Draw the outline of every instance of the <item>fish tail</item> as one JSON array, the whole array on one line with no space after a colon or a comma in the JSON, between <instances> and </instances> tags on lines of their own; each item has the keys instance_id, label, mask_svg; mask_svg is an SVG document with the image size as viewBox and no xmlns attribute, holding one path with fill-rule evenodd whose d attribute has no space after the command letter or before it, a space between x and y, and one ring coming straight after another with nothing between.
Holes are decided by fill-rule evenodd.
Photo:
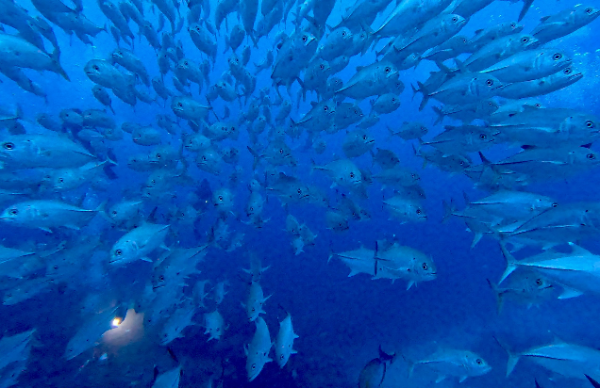
<instances>
[{"instance_id":1,"label":"fish tail","mask_svg":"<svg viewBox=\"0 0 600 388\"><path fill-rule=\"evenodd\" d=\"M415 368L417 364L416 362L406 357L405 355L401 354L401 355L404 360L408 365L408 376L409 380L411 378Z\"/></svg>"},{"instance_id":2,"label":"fish tail","mask_svg":"<svg viewBox=\"0 0 600 388\"><path fill-rule=\"evenodd\" d=\"M422 111L427 104L430 98L428 95L429 94L424 86L421 82L417 82L418 86L419 86L419 90L423 95L423 99L419 107L419 111ZM416 94L414 87L413 88L413 93Z\"/></svg>"},{"instance_id":3,"label":"fish tail","mask_svg":"<svg viewBox=\"0 0 600 388\"><path fill-rule=\"evenodd\" d=\"M442 122L444 118L444 114L440 108L436 106L432 107L432 108L437 115L438 116L435 121L433 125L437 125Z\"/></svg>"},{"instance_id":4,"label":"fish tail","mask_svg":"<svg viewBox=\"0 0 600 388\"><path fill-rule=\"evenodd\" d=\"M417 94L421 92L419 89L415 88L416 87L412 84L411 83L412 92L413 90L413 95L411 101L415 98Z\"/></svg>"},{"instance_id":5,"label":"fish tail","mask_svg":"<svg viewBox=\"0 0 600 388\"><path fill-rule=\"evenodd\" d=\"M442 220L442 223L446 222L455 212L456 211L453 200L451 199L449 204L445 201L443 201L444 213Z\"/></svg>"},{"instance_id":6,"label":"fish tail","mask_svg":"<svg viewBox=\"0 0 600 388\"><path fill-rule=\"evenodd\" d=\"M524 18L528 11L531 7L534 0L524 0L524 4L522 9L519 15L518 21L521 22L523 18Z\"/></svg>"},{"instance_id":7,"label":"fish tail","mask_svg":"<svg viewBox=\"0 0 600 388\"><path fill-rule=\"evenodd\" d=\"M70 79L68 75L60 63L60 55L61 53L59 49L55 49L53 53L50 56L52 60L53 64L53 70L65 78L66 80L70 82Z\"/></svg>"},{"instance_id":8,"label":"fish tail","mask_svg":"<svg viewBox=\"0 0 600 388\"><path fill-rule=\"evenodd\" d=\"M498 338L494 336L494 338L499 345L506 351L508 355L507 370L506 376L508 377L511 374L519 360L520 356L516 354L512 353L508 346L503 342L498 339Z\"/></svg>"},{"instance_id":9,"label":"fish tail","mask_svg":"<svg viewBox=\"0 0 600 388\"><path fill-rule=\"evenodd\" d=\"M253 167L255 170L260 160L260 158L261 156L254 150L249 146L247 146L248 151L251 153L254 158Z\"/></svg>"},{"instance_id":10,"label":"fish tail","mask_svg":"<svg viewBox=\"0 0 600 388\"><path fill-rule=\"evenodd\" d=\"M500 283L501 283L513 272L517 269L517 261L514 257L507 249L503 242L500 242L500 246L504 257L506 261L506 268L499 282Z\"/></svg>"},{"instance_id":11,"label":"fish tail","mask_svg":"<svg viewBox=\"0 0 600 388\"><path fill-rule=\"evenodd\" d=\"M383 362L388 361L391 363L393 362L397 355L396 353L391 353L385 352L382 348L381 343L379 346L378 352L379 350L379 357Z\"/></svg>"},{"instance_id":12,"label":"fish tail","mask_svg":"<svg viewBox=\"0 0 600 388\"><path fill-rule=\"evenodd\" d=\"M492 282L488 279L486 279L487 282L490 287L493 291L495 295L496 299L497 313L499 316L502 310L504 299L503 300L503 295L498 288L497 285Z\"/></svg>"}]
</instances>

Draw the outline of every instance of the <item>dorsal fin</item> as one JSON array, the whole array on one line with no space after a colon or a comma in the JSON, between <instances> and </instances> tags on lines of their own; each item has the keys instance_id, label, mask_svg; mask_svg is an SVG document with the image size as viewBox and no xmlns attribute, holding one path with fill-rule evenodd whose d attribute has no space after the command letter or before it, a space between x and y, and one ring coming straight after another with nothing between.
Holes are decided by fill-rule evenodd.
<instances>
[{"instance_id":1,"label":"dorsal fin","mask_svg":"<svg viewBox=\"0 0 600 388\"><path fill-rule=\"evenodd\" d=\"M592 253L580 246L575 244L575 243L570 242L569 244L572 249L572 254L579 255L584 255L586 256L593 255Z\"/></svg>"}]
</instances>

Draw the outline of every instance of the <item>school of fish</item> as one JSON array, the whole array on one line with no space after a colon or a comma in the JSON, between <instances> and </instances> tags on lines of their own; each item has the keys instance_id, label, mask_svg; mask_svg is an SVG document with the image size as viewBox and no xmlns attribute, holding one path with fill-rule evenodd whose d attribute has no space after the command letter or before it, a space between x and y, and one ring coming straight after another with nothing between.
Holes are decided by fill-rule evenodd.
<instances>
[{"instance_id":1,"label":"school of fish","mask_svg":"<svg viewBox=\"0 0 600 388\"><path fill-rule=\"evenodd\" d=\"M461 210L450 197L444 201L444 222L464 222L473 236L473 247L483 238L497 240L496 260L505 260L506 271L488 282L500 315L507 301L536 306L552 298L566 299L600 294L600 255L579 245L600 236L600 202L563 202L528 190L528 185L557 182L599 168L600 154L590 146L600 138L600 119L590 112L542 104L537 98L564 90L585 77L584 69L576 68L573 51L553 48L553 43L589 25L599 32L600 6L591 1L546 16L535 25L521 24L531 7L551 0L333 0L30 0L0 0L0 88L19 87L24 99L2 97L0 107L0 288L4 306L24 304L60 287L86 291L79 306L81 319L64 348L64 363L81 364L76 377L120 355L105 348L112 341L127 343L143 338L161 344L172 368L154 366L154 375L144 379L131 378L132 384L157 388L187 386L222 387L226 385L226 362L203 383L186 381L186 369L194 368L194 360L178 357L171 344L191 340L189 327L202 327L193 340L217 344L244 324L255 333L230 352L245 353L246 365L238 384L247 384L278 367L292 374L297 342L316 333L296 333L292 323L311 315L268 304L271 293L260 282L278 262L267 261L247 248L247 233L275 227L287 231L290 256L312 256L319 240L330 246L358 222L378 224L370 209L377 207L407 231L413 223L438 222L428 215L420 172L405 162L416 158L450 175L467 177L484 195L477 199L467 197ZM320 262L341 261L351 276L404 282L406 291L438 278L436 258L400 233L330 251ZM408 379L426 371L435 375L430 385L446 380L482 379L494 367L472 349L442 348L422 359L413 359L400 351L379 353L357 376L359 388L382 387L391 364L402 358L408 365ZM588 344L558 341L520 350L499 334L496 342L508 353L507 375L534 362L563 379L599 386L600 351ZM36 333L45 318L41 316L17 333L5 333L0 342L0 387L29 386L19 381L33 349L45 343ZM242 281L203 277L204 267L221 251L244 255L251 264L238 275ZM514 13L471 36L460 32L493 3L515 2ZM400 95L412 95L420 111L431 111L437 119L430 124L412 121ZM49 82L67 89L76 79L88 93L78 102L63 98L47 87ZM328 233L315 232L307 226L315 221L293 210L307 206L317 210ZM75 40L95 49L93 57L60 55ZM247 322L233 322L220 307L241 303ZM60 111L27 109L29 100L62 105ZM116 286L131 267L136 269L135 281L125 287ZM503 159L489 157L489 149L499 145L510 151ZM237 286L248 295L242 302L226 296ZM436 68L426 77L411 81L421 67ZM409 142L412 154L399 153L397 144ZM386 129L379 120L391 117L397 125ZM94 46L100 38L111 39L112 47ZM135 114L149 106L154 116ZM356 58L363 61L355 70L349 66Z\"/></svg>"}]
</instances>

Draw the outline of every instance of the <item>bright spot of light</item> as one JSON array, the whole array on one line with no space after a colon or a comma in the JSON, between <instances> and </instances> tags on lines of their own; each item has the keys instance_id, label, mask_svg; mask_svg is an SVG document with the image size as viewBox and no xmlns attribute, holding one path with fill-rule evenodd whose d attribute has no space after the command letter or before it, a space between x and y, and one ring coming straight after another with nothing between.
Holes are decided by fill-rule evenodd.
<instances>
[{"instance_id":1,"label":"bright spot of light","mask_svg":"<svg viewBox=\"0 0 600 388\"><path fill-rule=\"evenodd\" d=\"M114 328L118 327L121 323L121 318L120 318L117 317L113 319L112 323L112 327Z\"/></svg>"}]
</instances>

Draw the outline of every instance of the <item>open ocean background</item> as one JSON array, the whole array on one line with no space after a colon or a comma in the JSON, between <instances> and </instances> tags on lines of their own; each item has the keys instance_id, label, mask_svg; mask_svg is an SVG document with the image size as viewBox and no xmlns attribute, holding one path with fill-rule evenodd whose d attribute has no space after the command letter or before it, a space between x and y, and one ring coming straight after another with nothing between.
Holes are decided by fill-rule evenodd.
<instances>
[{"instance_id":1,"label":"open ocean background","mask_svg":"<svg viewBox=\"0 0 600 388\"><path fill-rule=\"evenodd\" d=\"M230 227L243 229L246 235L242 249L229 253L211 247L202 265L200 279L229 280L228 293L219 309L229 327L221 341L207 343L201 326L187 328L185 338L174 341L170 347L182 362L185 372L181 387L202 387L223 357L229 361L224 387L355 387L361 368L376 355L380 343L411 358L420 358L440 347L457 347L477 351L494 369L482 377L469 378L461 387L533 388L535 377L543 387L566 387L542 368L526 360L520 362L509 378L505 378L507 355L492 336L501 338L517 350L552 341L554 337L600 349L600 305L596 296L587 295L567 300L553 299L533 309L507 301L500 316L496 311L496 300L485 279L498 280L505 267L497 241L486 237L471 250L472 235L457 218L444 223L442 201L453 199L462 209L464 191L471 199L486 196L465 176L445 173L432 166L422 167L422 160L413 154L412 145L395 137L390 140L386 126L397 128L403 121L421 121L431 129L427 139L444 130L442 125L432 126L436 118L430 107L419 113L420 95L414 99L409 85L424 80L436 65L424 60L416 70L402 71L400 78L407 87L401 96L402 106L369 130L379 145L397 152L402 164L419 172L426 195L427 222L400 225L382 209L380 184L372 184L368 190L369 199L362 204L372 213L372 220L353 224L348 232L339 234L325 228L325 209L308 204L290 206L288 211L317 234L316 245L297 257L293 254L285 227L286 211L275 197L270 197L264 212L272 220L261 230L236 222ZM149 386L155 364L161 371L174 366L163 346L147 338L111 351L114 355L104 362L94 361L80 370L91 353L66 362L63 351L82 321L78 305L90 291L83 283L73 287L64 284L14 306L0 306L0 333L13 334L36 327L38 344L34 346L26 371L21 375L18 387L108 387ZM20 104L29 119L42 112L54 114L65 108L102 108L90 92L93 85L82 69L91 58L106 58L116 46L110 34L100 33L91 47L55 28L62 49L61 62L71 78L70 84L53 72L34 74L33 78L48 92L48 103L27 93L8 80L0 85L0 105ZM247 287L241 269L248 267L248 252L255 252L269 268L260 281L266 295L272 295L265 305L266 321L274 338L279 321L285 316L281 306L293 314L295 331L300 337L293 345L298 352L285 369L269 363L255 381L246 383L244 347L255 331L239 302L246 300ZM338 259L327 262L330 250L339 252L358 248L361 244L372 249L376 240L388 238L421 250L435 258L438 277L406 292L405 281L371 280L366 274L347 278L348 270ZM600 24L595 22L551 45L571 53L576 67L586 75L574 85L539 99L547 106L573 108L600 116ZM564 181L531 185L526 190L554 198L558 202L599 201L600 174L595 170ZM343 131L327 137L327 150L322 156L296 149L296 176L326 190L331 182L322 172L309 173L311 159L323 164L342 151ZM141 260L116 273L97 292L131 296L142 290L141 282L152 269ZM382 388L452 387L459 385L453 378L435 385L435 378L424 370L408 380L406 362L399 357L390 368ZM498 0L471 19L460 34L471 36L473 31L516 18L521 6ZM156 113L172 114L170 106L139 104L134 109L113 97L117 124L127 121L150 125ZM542 17L576 5L576 0L538 0L521 23L530 31ZM114 169L119 178L102 198L120 199L125 188L137 188L147 177L121 164ZM4 225L0 225L0 240L42 240L51 238L45 232ZM144 41L136 41L135 53L141 58L152 76L158 74L155 51ZM354 74L355 68L375 61L372 50L364 56L352 58L349 66L338 75L346 81ZM212 176L192 166L191 173L199 182L206 177L213 190L226 184L227 174ZM211 77L214 82L227 67L223 32L219 38L219 55ZM121 161L142 149L127 139L114 144ZM84 0L85 15L100 26L106 20L95 2ZM188 58L200 62L203 57L184 32L180 34ZM242 213L249 193L244 183L237 186L235 211ZM217 216L212 212L203 217L195 227L200 236L210 229ZM251 62L262 59L270 45L274 32L253 51ZM240 164L249 177L252 173L252 156L240 147ZM485 153L492 161L515 151L497 145ZM336 25L348 1L339 0L327 24ZM203 240L191 232L180 236L182 246L197 246ZM94 234L107 225L99 216L83 233ZM257 90L271 84L270 71L259 74ZM311 108L302 101L290 116L298 119ZM113 230L105 236L107 248L123 234ZM354 160L359 166L369 168L372 158L366 154ZM592 252L600 252L600 241L588 241L583 245ZM233 119L240 116L240 107L237 102L229 104ZM74 201L86 191L82 189L68 193ZM217 112L223 112L222 99L212 104ZM29 1L16 1L36 14ZM96 206L101 200L92 196L85 201ZM247 132L243 132L238 144L247 143ZM588 387L583 380L568 387ZM35 126L33 119L23 124L29 129ZM363 111L369 112L369 101L363 101ZM183 203L185 191L173 201ZM155 23L155 15L146 11L146 16ZM165 133L165 142L175 141ZM236 16L229 15L230 27ZM203 100L196 90L193 97Z\"/></svg>"}]
</instances>

